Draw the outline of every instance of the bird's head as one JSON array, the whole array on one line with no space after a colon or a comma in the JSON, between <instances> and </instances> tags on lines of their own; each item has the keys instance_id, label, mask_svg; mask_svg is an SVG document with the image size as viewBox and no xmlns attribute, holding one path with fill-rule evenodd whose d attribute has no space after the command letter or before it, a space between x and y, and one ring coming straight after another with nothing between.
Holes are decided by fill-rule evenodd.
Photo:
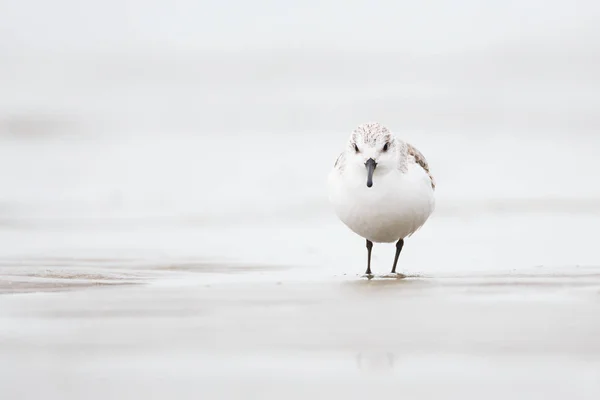
<instances>
[{"instance_id":1,"label":"bird's head","mask_svg":"<svg viewBox=\"0 0 600 400\"><path fill-rule=\"evenodd\" d=\"M365 181L368 188L372 187L374 183L373 178L376 171L382 173L396 167L398 163L396 154L398 145L396 139L386 127L378 123L367 123L359 126L352 132L346 150L346 161L355 168L362 168L365 173Z\"/></svg>"}]
</instances>

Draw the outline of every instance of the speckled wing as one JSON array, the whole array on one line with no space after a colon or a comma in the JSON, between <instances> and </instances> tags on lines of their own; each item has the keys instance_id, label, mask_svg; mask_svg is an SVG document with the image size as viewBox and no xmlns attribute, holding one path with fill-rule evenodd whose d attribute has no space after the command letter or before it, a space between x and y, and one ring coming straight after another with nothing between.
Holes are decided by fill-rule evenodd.
<instances>
[{"instance_id":1,"label":"speckled wing","mask_svg":"<svg viewBox=\"0 0 600 400\"><path fill-rule=\"evenodd\" d=\"M427 161L421 152L416 148L410 144L406 143L407 147L407 151L409 156L409 161L415 162L423 168L427 173L431 181L431 185L434 191L436 186L434 177L432 175Z\"/></svg>"}]
</instances>

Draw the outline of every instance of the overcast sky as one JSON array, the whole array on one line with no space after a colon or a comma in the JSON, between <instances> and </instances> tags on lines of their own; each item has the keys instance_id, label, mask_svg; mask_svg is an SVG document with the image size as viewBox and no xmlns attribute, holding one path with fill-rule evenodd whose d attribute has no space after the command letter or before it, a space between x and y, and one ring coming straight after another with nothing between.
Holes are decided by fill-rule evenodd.
<instances>
[{"instance_id":1,"label":"overcast sky","mask_svg":"<svg viewBox=\"0 0 600 400\"><path fill-rule=\"evenodd\" d=\"M93 1L71 0L0 0L0 46L8 48L85 49L93 51L136 47L177 48L182 50L197 48L223 48L227 49L258 48L312 47L360 49L367 48L428 52L442 52L469 49L530 36L538 37L568 35L597 25L600 15L600 2L592 0L499 0L495 1L469 0L374 1L354 0L313 0L295 1L273 0L226 0L111 0Z\"/></svg>"}]
</instances>

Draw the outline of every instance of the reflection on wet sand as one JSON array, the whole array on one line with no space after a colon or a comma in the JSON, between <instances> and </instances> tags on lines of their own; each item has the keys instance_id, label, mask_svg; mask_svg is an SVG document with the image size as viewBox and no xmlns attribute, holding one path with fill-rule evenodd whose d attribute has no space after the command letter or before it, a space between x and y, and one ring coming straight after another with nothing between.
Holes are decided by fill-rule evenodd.
<instances>
[{"instance_id":1,"label":"reflection on wet sand","mask_svg":"<svg viewBox=\"0 0 600 400\"><path fill-rule=\"evenodd\" d=\"M108 280L102 282L94 281L79 282L71 281L67 279L50 281L45 280L41 281L34 281L30 280L24 281L17 281L7 277L8 278L0 278L0 294L15 293L26 293L49 292L65 291L91 288L107 286L131 285L135 282L112 281Z\"/></svg>"},{"instance_id":2,"label":"reflection on wet sand","mask_svg":"<svg viewBox=\"0 0 600 400\"><path fill-rule=\"evenodd\" d=\"M85 259L48 257L16 260L8 259L0 259L0 294L8 293L58 291L81 289L93 287L147 284L158 279L167 278L178 280L190 280L190 274L210 274L214 276L247 276L260 273L263 277L277 276L277 284L282 285L286 283L285 273L293 268L268 265L251 265L209 262L194 260L145 261L141 260L89 258ZM552 273L543 268L533 268L519 273L443 275L428 276L416 274L389 274L366 276L344 274L341 283L343 288L349 288L360 291L382 291L397 290L401 293L426 290L434 288L448 290L454 289L485 293L510 292L518 289L545 288L583 289L600 287L600 267L588 266L586 267L569 267L554 269ZM341 276L322 274L321 279L323 283L338 281Z\"/></svg>"},{"instance_id":3,"label":"reflection on wet sand","mask_svg":"<svg viewBox=\"0 0 600 400\"><path fill-rule=\"evenodd\" d=\"M583 389L579 394L600 393L594 371L599 359L600 309L600 268L531 269L520 273L473 273L462 276L409 276L403 279L364 279L360 275L341 277L312 271L311 280L298 279L293 268L272 277L273 271L241 271L231 274L200 274L185 270L194 263L174 260L151 269L135 268L127 273L112 268L120 263L111 261L111 266L76 268L71 265L68 273L49 267L47 282L66 281L76 282L67 293L12 296L0 295L0 350L4 356L0 365L0 381L10 393L19 393L18 378L25 375L36 381L35 394L54 394L56 398L111 398L106 390L134 390L138 398L179 388L186 393L195 393L199 381L204 393L216 393L222 398L243 398L244 390L234 394L229 391L265 379L268 387L281 383L281 396L264 398L287 398L291 387L305 381L326 385L334 398L345 387L350 397L361 388L369 393L386 383L382 393L419 393L426 389L441 395L443 388L461 387L479 391L476 399L493 389L509 397L511 384L517 381L524 390L544 388L560 389L561 377ZM85 276L92 282L120 282L124 285L94 290L84 287ZM32 290L44 291L36 286L39 278L26 272L8 279L22 279ZM139 378L151 384L135 389L130 383ZM57 388L54 383L69 378L68 388ZM101 376L106 385L97 389L93 378ZM228 265L213 264L217 270L226 270ZM244 279L230 280L238 274Z\"/></svg>"},{"instance_id":4,"label":"reflection on wet sand","mask_svg":"<svg viewBox=\"0 0 600 400\"><path fill-rule=\"evenodd\" d=\"M226 275L274 271L284 271L289 268L271 266L249 265L227 263L223 264L194 260L169 260L165 261L109 258L78 258L47 257L43 258L0 259L0 293L53 292L107 286L116 286L148 283L157 279L168 277L180 279L188 274L222 274Z\"/></svg>"},{"instance_id":5,"label":"reflection on wet sand","mask_svg":"<svg viewBox=\"0 0 600 400\"><path fill-rule=\"evenodd\" d=\"M390 352L371 352L367 351L358 353L356 357L356 361L358 369L365 372L383 372L388 371L394 368L395 355Z\"/></svg>"}]
</instances>

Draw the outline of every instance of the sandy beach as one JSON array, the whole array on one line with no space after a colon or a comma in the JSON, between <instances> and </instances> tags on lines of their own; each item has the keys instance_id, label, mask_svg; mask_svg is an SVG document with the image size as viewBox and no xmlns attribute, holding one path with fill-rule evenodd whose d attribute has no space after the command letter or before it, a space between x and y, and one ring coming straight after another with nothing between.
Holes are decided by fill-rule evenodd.
<instances>
[{"instance_id":1,"label":"sandy beach","mask_svg":"<svg viewBox=\"0 0 600 400\"><path fill-rule=\"evenodd\" d=\"M366 280L353 277L326 277L318 273L305 279L292 279L285 273L228 271L226 264L218 268L235 279L220 277L213 269L200 266L182 273L155 274L159 266L135 268L137 277L118 277L108 269L90 276L82 269L70 276L37 277L29 283L0 296L1 342L2 357L0 386L6 398L171 398L298 398L330 396L360 399L365 396L427 398L442 396L469 398L553 398L594 399L600 392L600 301L600 267L545 268L501 274ZM131 284L117 287L94 287L126 282ZM36 385L22 385L24 376Z\"/></svg>"}]
</instances>

